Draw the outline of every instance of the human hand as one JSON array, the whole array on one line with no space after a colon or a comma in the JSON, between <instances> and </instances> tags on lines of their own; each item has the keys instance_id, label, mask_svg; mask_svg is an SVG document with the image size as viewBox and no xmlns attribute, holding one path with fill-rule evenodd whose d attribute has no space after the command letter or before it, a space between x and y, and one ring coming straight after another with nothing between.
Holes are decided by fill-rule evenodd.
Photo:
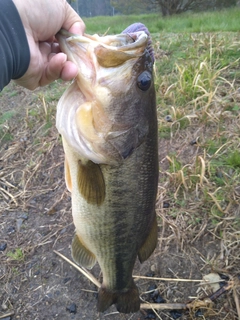
<instances>
[{"instance_id":1,"label":"human hand","mask_svg":"<svg viewBox=\"0 0 240 320\"><path fill-rule=\"evenodd\" d=\"M77 14L65 0L13 0L22 20L28 41L30 50L30 63L27 72L20 78L14 81L18 84L32 90L40 86L46 85L60 78L66 81L73 79L77 74L78 70L75 64L67 60L66 54L62 53L54 36L62 27L70 32L82 35L85 29L85 24Z\"/></svg>"}]
</instances>

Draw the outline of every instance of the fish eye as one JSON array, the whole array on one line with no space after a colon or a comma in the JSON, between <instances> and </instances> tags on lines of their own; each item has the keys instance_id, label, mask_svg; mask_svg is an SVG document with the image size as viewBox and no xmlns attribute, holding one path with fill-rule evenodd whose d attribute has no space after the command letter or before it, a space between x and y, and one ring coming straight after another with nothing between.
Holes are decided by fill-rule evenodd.
<instances>
[{"instance_id":1,"label":"fish eye","mask_svg":"<svg viewBox=\"0 0 240 320\"><path fill-rule=\"evenodd\" d=\"M147 91L151 85L152 79L151 74L147 71L142 72L138 77L137 80L137 86L143 91Z\"/></svg>"}]
</instances>

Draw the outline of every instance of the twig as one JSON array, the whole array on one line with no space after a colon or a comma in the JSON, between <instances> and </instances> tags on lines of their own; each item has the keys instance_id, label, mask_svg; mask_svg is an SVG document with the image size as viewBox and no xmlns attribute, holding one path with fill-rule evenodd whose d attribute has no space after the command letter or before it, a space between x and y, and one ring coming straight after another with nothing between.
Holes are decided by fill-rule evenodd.
<instances>
[{"instance_id":1,"label":"twig","mask_svg":"<svg viewBox=\"0 0 240 320\"><path fill-rule=\"evenodd\" d=\"M155 303L154 304L148 303L142 303L140 307L142 309L147 309L164 310L183 310L187 309L187 305L186 304L178 303L163 303L159 304Z\"/></svg>"},{"instance_id":2,"label":"twig","mask_svg":"<svg viewBox=\"0 0 240 320\"><path fill-rule=\"evenodd\" d=\"M215 301L218 298L224 293L232 288L233 288L234 282L232 281L228 281L224 286L220 288L211 295L208 297L211 301Z\"/></svg>"},{"instance_id":3,"label":"twig","mask_svg":"<svg viewBox=\"0 0 240 320\"><path fill-rule=\"evenodd\" d=\"M155 277L139 276L133 275L133 278L146 279L150 280L167 281L172 282L170 281L179 282L201 282L204 280L189 279L173 278L161 278Z\"/></svg>"},{"instance_id":4,"label":"twig","mask_svg":"<svg viewBox=\"0 0 240 320\"><path fill-rule=\"evenodd\" d=\"M53 252L60 256L60 257L66 261L75 268L79 271L85 276L94 284L99 288L101 287L101 285L99 281L90 273L86 270L85 270L74 263L66 257L57 251L53 250Z\"/></svg>"},{"instance_id":5,"label":"twig","mask_svg":"<svg viewBox=\"0 0 240 320\"><path fill-rule=\"evenodd\" d=\"M216 299L225 292L233 287L233 282L227 282L226 285L221 288L214 293L210 296L200 300L200 301L193 300L186 303L163 303L159 304L155 303L154 304L148 303L141 303L140 307L141 309L164 310L189 310L193 308L199 307L199 308L208 304ZM94 284L99 288L101 287L100 282L90 273L77 265L63 255L57 251L53 250L55 253L79 271L85 276ZM188 282L202 282L202 280L190 279L186 279L164 278L151 277L141 276L132 276L135 278L156 280L169 281L174 281L179 282L177 281ZM234 298L238 314L238 318L240 319L240 311L239 300L237 296L236 292L234 292Z\"/></svg>"},{"instance_id":6,"label":"twig","mask_svg":"<svg viewBox=\"0 0 240 320\"><path fill-rule=\"evenodd\" d=\"M14 311L11 311L11 312L1 315L0 314L0 319L3 319L11 316L14 315Z\"/></svg>"},{"instance_id":7,"label":"twig","mask_svg":"<svg viewBox=\"0 0 240 320\"><path fill-rule=\"evenodd\" d=\"M238 295L236 291L236 288L233 288L233 293L234 299L236 306L238 316L238 320L240 320L240 305Z\"/></svg>"}]
</instances>

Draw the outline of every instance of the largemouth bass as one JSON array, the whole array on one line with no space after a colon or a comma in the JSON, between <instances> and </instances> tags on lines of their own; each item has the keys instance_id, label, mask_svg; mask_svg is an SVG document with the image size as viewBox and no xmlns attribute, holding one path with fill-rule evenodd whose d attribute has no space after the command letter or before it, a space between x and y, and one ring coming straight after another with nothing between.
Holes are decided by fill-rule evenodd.
<instances>
[{"instance_id":1,"label":"largemouth bass","mask_svg":"<svg viewBox=\"0 0 240 320\"><path fill-rule=\"evenodd\" d=\"M158 179L158 158L157 123L153 68L152 50L147 33L143 31L129 32L113 36L86 35L82 36L72 35L62 29L57 36L61 49L79 68L79 73L75 80L65 92L59 101L57 108L57 128L62 137L65 154L65 178L67 187L72 195L72 213L76 231L72 244L72 255L74 260L83 267L92 268L98 260L103 276L102 285L98 294L98 311L103 312L114 303L118 311L123 313L136 312L140 307L139 293L131 275L137 256L141 262L145 261L155 249L157 241L157 225L155 207Z\"/></svg>"}]
</instances>

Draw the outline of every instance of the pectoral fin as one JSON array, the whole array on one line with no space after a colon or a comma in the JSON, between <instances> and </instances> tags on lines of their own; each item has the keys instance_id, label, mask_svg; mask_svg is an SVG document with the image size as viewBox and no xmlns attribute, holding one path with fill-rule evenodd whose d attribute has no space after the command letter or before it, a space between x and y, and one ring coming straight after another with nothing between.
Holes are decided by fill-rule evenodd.
<instances>
[{"instance_id":1,"label":"pectoral fin","mask_svg":"<svg viewBox=\"0 0 240 320\"><path fill-rule=\"evenodd\" d=\"M75 261L75 262L84 267L90 269L95 265L96 261L95 255L83 245L78 235L76 234L75 233L72 243L72 256Z\"/></svg>"},{"instance_id":2,"label":"pectoral fin","mask_svg":"<svg viewBox=\"0 0 240 320\"><path fill-rule=\"evenodd\" d=\"M65 169L65 180L67 188L71 193L72 191L72 182L70 172L69 166L66 156L65 157L64 167Z\"/></svg>"},{"instance_id":3,"label":"pectoral fin","mask_svg":"<svg viewBox=\"0 0 240 320\"><path fill-rule=\"evenodd\" d=\"M103 202L105 198L105 183L103 175L101 169L99 165L92 162L93 161L89 161L85 164L79 160L78 179L78 183L79 191L86 201L90 204L97 205L101 205Z\"/></svg>"},{"instance_id":4,"label":"pectoral fin","mask_svg":"<svg viewBox=\"0 0 240 320\"><path fill-rule=\"evenodd\" d=\"M158 234L158 229L156 217L155 216L152 226L151 231L150 231L148 236L144 243L140 249L138 253L138 256L139 260L141 263L148 259L154 250L157 244Z\"/></svg>"}]
</instances>

